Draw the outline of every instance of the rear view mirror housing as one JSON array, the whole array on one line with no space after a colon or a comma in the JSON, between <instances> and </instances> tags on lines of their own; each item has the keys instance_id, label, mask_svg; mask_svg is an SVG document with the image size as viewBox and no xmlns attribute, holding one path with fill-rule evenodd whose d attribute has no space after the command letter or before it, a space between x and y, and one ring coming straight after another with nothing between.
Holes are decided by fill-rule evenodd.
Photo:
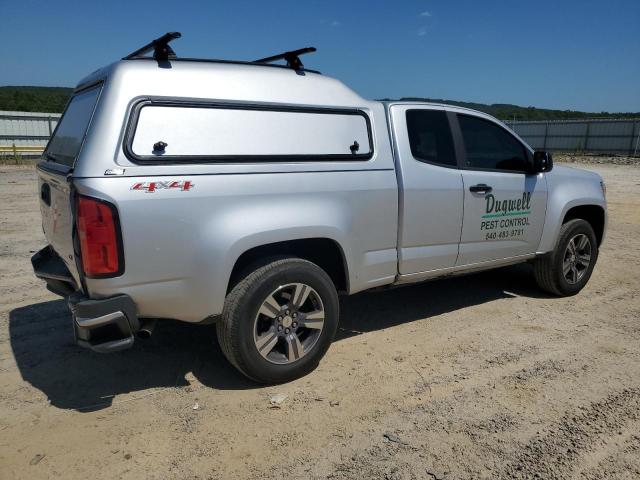
<instances>
[{"instance_id":1,"label":"rear view mirror housing","mask_svg":"<svg viewBox=\"0 0 640 480\"><path fill-rule=\"evenodd\" d=\"M535 173L548 172L552 170L553 166L553 161L551 152L541 151L534 151L533 158L531 168L532 169L531 173Z\"/></svg>"}]
</instances>

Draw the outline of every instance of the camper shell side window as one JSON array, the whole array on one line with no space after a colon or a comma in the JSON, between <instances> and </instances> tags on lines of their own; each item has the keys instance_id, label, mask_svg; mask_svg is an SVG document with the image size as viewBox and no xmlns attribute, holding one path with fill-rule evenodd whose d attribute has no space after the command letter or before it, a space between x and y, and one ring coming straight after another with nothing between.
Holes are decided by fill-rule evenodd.
<instances>
[{"instance_id":1,"label":"camper shell side window","mask_svg":"<svg viewBox=\"0 0 640 480\"><path fill-rule=\"evenodd\" d=\"M373 154L373 142L369 117L364 111L356 109L344 109L217 103L201 103L180 101L146 100L136 104L132 112L124 147L128 158L136 163L223 163L358 160L369 160Z\"/></svg>"}]
</instances>

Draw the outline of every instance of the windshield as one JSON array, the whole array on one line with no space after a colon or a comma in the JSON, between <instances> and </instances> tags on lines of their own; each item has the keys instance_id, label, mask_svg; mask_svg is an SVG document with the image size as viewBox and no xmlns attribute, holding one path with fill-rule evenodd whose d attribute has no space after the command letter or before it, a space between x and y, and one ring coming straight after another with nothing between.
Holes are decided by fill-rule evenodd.
<instances>
[{"instance_id":1,"label":"windshield","mask_svg":"<svg viewBox=\"0 0 640 480\"><path fill-rule=\"evenodd\" d=\"M52 137L49 142L44 156L47 160L72 167L80 150L94 110L101 89L100 85L77 94L72 98L65 111Z\"/></svg>"}]
</instances>

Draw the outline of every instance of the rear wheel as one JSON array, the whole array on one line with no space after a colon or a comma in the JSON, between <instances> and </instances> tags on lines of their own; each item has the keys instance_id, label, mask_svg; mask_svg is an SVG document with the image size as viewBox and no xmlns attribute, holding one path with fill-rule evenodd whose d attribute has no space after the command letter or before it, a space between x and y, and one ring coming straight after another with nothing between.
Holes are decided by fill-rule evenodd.
<instances>
[{"instance_id":1,"label":"rear wheel","mask_svg":"<svg viewBox=\"0 0 640 480\"><path fill-rule=\"evenodd\" d=\"M329 276L318 266L308 261L296 258L287 258L274 261L251 272L231 290L226 300L222 318L217 325L218 338L223 352L229 361L248 377L261 383L279 383L301 377L315 368L328 349L337 329L339 313L337 292Z\"/></svg>"},{"instance_id":2,"label":"rear wheel","mask_svg":"<svg viewBox=\"0 0 640 480\"><path fill-rule=\"evenodd\" d=\"M591 225L583 219L575 219L563 224L561 229L558 243L555 250L549 254L536 260L534 264L535 277L538 284L545 291L561 296L568 296L577 294L588 282L598 257L598 249L597 240Z\"/></svg>"}]
</instances>

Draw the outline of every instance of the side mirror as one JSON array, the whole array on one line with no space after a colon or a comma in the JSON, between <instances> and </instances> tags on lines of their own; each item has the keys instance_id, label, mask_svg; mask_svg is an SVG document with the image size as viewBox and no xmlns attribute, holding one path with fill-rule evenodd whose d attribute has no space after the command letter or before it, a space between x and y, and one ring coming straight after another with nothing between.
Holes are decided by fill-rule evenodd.
<instances>
[{"instance_id":1,"label":"side mirror","mask_svg":"<svg viewBox=\"0 0 640 480\"><path fill-rule=\"evenodd\" d=\"M533 156L532 173L548 172L552 170L553 166L553 161L551 152L541 151L535 151Z\"/></svg>"}]
</instances>

